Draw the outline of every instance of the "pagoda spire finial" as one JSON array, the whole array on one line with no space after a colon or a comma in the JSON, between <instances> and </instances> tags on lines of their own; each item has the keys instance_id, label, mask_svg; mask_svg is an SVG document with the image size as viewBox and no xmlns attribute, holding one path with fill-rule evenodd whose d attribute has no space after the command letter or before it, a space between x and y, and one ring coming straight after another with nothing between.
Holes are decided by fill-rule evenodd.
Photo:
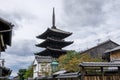
<instances>
[{"instance_id":1,"label":"pagoda spire finial","mask_svg":"<svg viewBox=\"0 0 120 80\"><path fill-rule=\"evenodd\" d=\"M56 28L55 25L55 11L53 6L53 10L52 21L52 28Z\"/></svg>"}]
</instances>

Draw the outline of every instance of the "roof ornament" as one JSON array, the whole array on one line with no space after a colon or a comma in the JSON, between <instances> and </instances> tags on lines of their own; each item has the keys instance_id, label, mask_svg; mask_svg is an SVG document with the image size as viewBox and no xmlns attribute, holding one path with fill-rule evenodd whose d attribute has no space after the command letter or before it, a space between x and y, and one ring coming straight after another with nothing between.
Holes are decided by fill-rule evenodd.
<instances>
[{"instance_id":1,"label":"roof ornament","mask_svg":"<svg viewBox=\"0 0 120 80\"><path fill-rule=\"evenodd\" d=\"M52 28L56 29L55 22L55 11L53 6L53 10L52 21Z\"/></svg>"}]
</instances>

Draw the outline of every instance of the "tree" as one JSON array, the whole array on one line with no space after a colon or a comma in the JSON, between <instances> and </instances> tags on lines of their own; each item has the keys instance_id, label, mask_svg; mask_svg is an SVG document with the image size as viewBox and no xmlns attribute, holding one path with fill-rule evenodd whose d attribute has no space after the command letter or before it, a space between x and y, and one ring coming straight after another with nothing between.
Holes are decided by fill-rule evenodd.
<instances>
[{"instance_id":1,"label":"tree","mask_svg":"<svg viewBox=\"0 0 120 80\"><path fill-rule=\"evenodd\" d=\"M33 77L33 66L31 66L33 65L29 66L24 75L24 78L27 79L29 77Z\"/></svg>"},{"instance_id":2,"label":"tree","mask_svg":"<svg viewBox=\"0 0 120 80\"><path fill-rule=\"evenodd\" d=\"M80 62L78 61L78 56L75 58L75 55L77 55L77 52L74 51L69 51L66 55L63 55L61 57L59 57L58 61L59 61L59 69L62 69L62 68L69 71L73 71L72 67L73 68L73 65L75 67L75 64L78 64ZM77 68L74 68L74 70ZM77 65L78 66L78 65Z\"/></svg>"},{"instance_id":3,"label":"tree","mask_svg":"<svg viewBox=\"0 0 120 80\"><path fill-rule=\"evenodd\" d=\"M99 57L95 58L90 57L90 55L86 53L82 54L77 53L79 52L73 51L68 52L66 55L61 56L58 60L60 65L59 66L60 69L63 68L68 71L75 72L75 71L79 71L79 69L80 69L78 65L82 62L100 62L103 60Z\"/></svg>"},{"instance_id":4,"label":"tree","mask_svg":"<svg viewBox=\"0 0 120 80\"><path fill-rule=\"evenodd\" d=\"M18 72L19 80L24 80L24 78L25 80L24 75L26 71L26 69L19 69L19 74Z\"/></svg>"}]
</instances>

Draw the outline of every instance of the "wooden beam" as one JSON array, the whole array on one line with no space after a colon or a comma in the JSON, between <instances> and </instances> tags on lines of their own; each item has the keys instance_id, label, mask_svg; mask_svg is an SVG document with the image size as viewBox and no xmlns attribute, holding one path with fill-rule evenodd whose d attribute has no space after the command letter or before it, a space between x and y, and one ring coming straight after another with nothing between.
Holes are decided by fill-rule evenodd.
<instances>
[{"instance_id":1,"label":"wooden beam","mask_svg":"<svg viewBox=\"0 0 120 80\"><path fill-rule=\"evenodd\" d=\"M0 31L0 33L12 31L12 29L8 29L10 30L4 30Z\"/></svg>"},{"instance_id":2,"label":"wooden beam","mask_svg":"<svg viewBox=\"0 0 120 80\"><path fill-rule=\"evenodd\" d=\"M1 46L4 47L5 47L4 40L3 41L3 36L4 35L0 34Z\"/></svg>"}]
</instances>

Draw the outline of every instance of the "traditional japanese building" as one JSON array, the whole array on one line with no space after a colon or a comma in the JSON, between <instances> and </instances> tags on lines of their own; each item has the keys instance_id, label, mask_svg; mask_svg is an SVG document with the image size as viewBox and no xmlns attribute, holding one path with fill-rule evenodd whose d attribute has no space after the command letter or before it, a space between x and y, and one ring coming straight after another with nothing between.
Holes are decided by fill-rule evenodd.
<instances>
[{"instance_id":1,"label":"traditional japanese building","mask_svg":"<svg viewBox=\"0 0 120 80\"><path fill-rule=\"evenodd\" d=\"M5 77L10 75L11 71L10 69L5 67L4 64L4 59L1 58L1 52L5 52L6 47L7 49L7 45L10 46L11 46L11 41L12 33L12 29L13 25L9 22L1 18L0 17L0 80L1 80L1 78L4 79L2 78L6 78Z\"/></svg>"},{"instance_id":2,"label":"traditional japanese building","mask_svg":"<svg viewBox=\"0 0 120 80\"><path fill-rule=\"evenodd\" d=\"M33 78L40 77L47 76L51 75L52 70L51 72L51 66L52 58L49 56L40 56L36 55L35 58L35 59L33 63Z\"/></svg>"},{"instance_id":3,"label":"traditional japanese building","mask_svg":"<svg viewBox=\"0 0 120 80\"><path fill-rule=\"evenodd\" d=\"M106 50L104 53L104 54L103 58L108 61L113 62L120 62L120 46L119 46L117 47L116 47L112 49Z\"/></svg>"},{"instance_id":4,"label":"traditional japanese building","mask_svg":"<svg viewBox=\"0 0 120 80\"><path fill-rule=\"evenodd\" d=\"M1 18L0 19L0 52L5 51L5 50L7 47L7 45L11 46L11 42L12 30L13 25L10 23Z\"/></svg>"},{"instance_id":5,"label":"traditional japanese building","mask_svg":"<svg viewBox=\"0 0 120 80\"><path fill-rule=\"evenodd\" d=\"M107 40L107 41L100 43L98 45L88 49L80 53L81 54L87 53L90 54L91 57L102 57L103 56L104 58L104 52L107 50L115 48L119 46L120 45L115 42L111 40Z\"/></svg>"},{"instance_id":6,"label":"traditional japanese building","mask_svg":"<svg viewBox=\"0 0 120 80\"><path fill-rule=\"evenodd\" d=\"M59 29L55 26L55 17L54 8L53 10L52 23L52 27L47 29L45 32L38 36L37 37L38 39L42 39L46 40L41 43L36 45L38 47L44 48L46 49L42 51L35 54L35 55L46 56L50 56L54 58L57 58L64 54L66 54L67 50L65 50L61 49L73 43L73 41L65 41L64 39L72 34L71 32L67 32Z\"/></svg>"}]
</instances>

